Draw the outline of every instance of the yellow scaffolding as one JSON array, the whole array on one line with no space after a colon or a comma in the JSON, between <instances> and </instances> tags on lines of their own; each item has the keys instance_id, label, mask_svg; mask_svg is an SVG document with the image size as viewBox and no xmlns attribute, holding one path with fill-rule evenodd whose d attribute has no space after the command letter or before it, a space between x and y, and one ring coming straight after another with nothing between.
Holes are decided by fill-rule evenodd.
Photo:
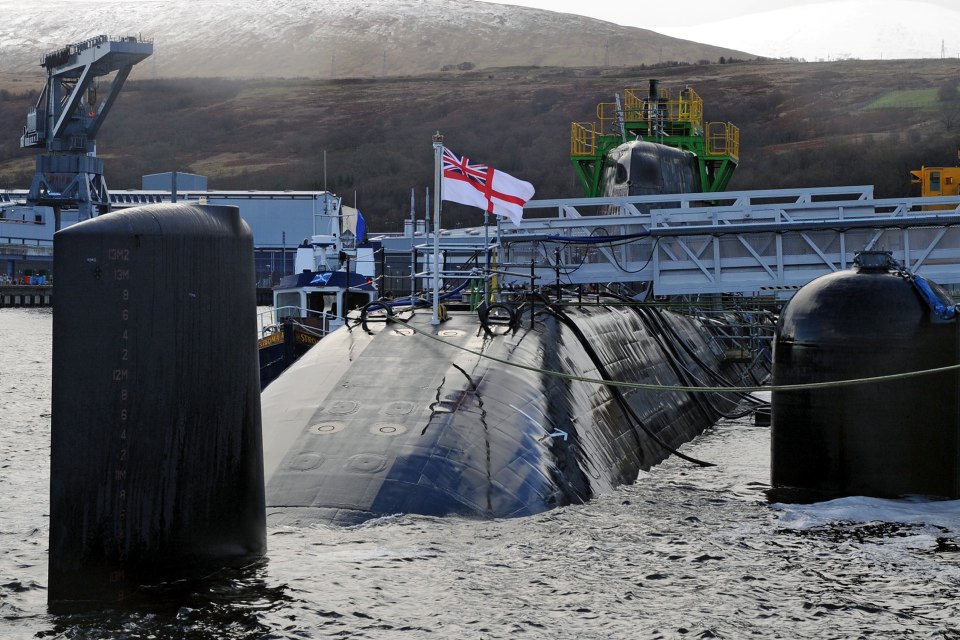
<instances>
[{"instance_id":1,"label":"yellow scaffolding","mask_svg":"<svg viewBox=\"0 0 960 640\"><path fill-rule=\"evenodd\" d=\"M703 100L691 87L685 87L675 99L668 88L661 89L659 93L659 100L654 104L647 95L642 93L640 89L626 89L624 93L624 122L649 122L659 119L670 122L687 123L697 129L702 129L703 117Z\"/></svg>"},{"instance_id":2,"label":"yellow scaffolding","mask_svg":"<svg viewBox=\"0 0 960 640\"><path fill-rule=\"evenodd\" d=\"M727 122L708 122L705 127L706 145L706 154L708 157L713 156L728 156L737 162L739 158L739 128Z\"/></svg>"},{"instance_id":3,"label":"yellow scaffolding","mask_svg":"<svg viewBox=\"0 0 960 640\"><path fill-rule=\"evenodd\" d=\"M573 122L571 125L571 148L570 153L572 157L587 157L592 156L596 153L597 147L597 131L594 123L581 123Z\"/></svg>"}]
</instances>

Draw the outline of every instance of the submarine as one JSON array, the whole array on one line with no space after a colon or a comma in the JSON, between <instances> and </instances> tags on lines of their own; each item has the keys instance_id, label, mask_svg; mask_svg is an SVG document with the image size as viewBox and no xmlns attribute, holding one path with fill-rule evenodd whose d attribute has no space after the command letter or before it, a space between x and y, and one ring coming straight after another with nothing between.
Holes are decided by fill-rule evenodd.
<instances>
[{"instance_id":1,"label":"submarine","mask_svg":"<svg viewBox=\"0 0 960 640\"><path fill-rule=\"evenodd\" d=\"M634 482L639 472L657 464L722 417L737 412L742 398L734 393L695 393L688 388L708 384L752 386L760 383L770 369L769 351L759 351L753 359L730 358L722 342L732 323L638 305L617 296L599 294L589 305L572 298L550 299L530 291L524 300L493 315L482 308L476 313L452 311L437 325L428 311L414 308L361 320L324 338L261 393L264 438L264 474L268 524L302 525L316 522L347 525L396 514L490 518L527 516L565 505L582 503L617 486Z\"/></svg>"},{"instance_id":2,"label":"submarine","mask_svg":"<svg viewBox=\"0 0 960 640\"><path fill-rule=\"evenodd\" d=\"M607 153L603 175L605 196L634 196L700 192L701 186L697 158L692 152L646 141L636 140L620 144Z\"/></svg>"},{"instance_id":3,"label":"submarine","mask_svg":"<svg viewBox=\"0 0 960 640\"><path fill-rule=\"evenodd\" d=\"M586 301L575 291L536 289L532 281L528 288L496 294L473 310L425 311L409 298L404 307L388 300L368 304L353 322L324 338L263 389L264 475L268 523L300 525L316 522L350 525L398 513L489 518L528 516L564 505L581 503L626 483L672 454L684 457L677 449L724 416L744 415L747 398L731 391L702 392L702 387L756 387L766 378L771 366L770 350L761 346L746 356L735 336L752 321L733 313L709 316L675 311L601 291ZM652 79L648 95L626 90L618 134L606 134L606 125L572 123L571 158L589 196L700 192L722 190L737 160L736 128L726 123L717 137L702 122L702 100L687 86L675 100Z\"/></svg>"}]
</instances>

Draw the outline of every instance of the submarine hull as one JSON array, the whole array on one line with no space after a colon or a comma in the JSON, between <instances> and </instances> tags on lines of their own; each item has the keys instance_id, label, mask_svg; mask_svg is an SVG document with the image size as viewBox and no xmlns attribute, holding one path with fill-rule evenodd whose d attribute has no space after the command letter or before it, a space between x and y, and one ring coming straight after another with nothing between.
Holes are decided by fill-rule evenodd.
<instances>
[{"instance_id":1,"label":"submarine hull","mask_svg":"<svg viewBox=\"0 0 960 640\"><path fill-rule=\"evenodd\" d=\"M579 378L602 378L664 386L688 385L683 373L707 365L753 385L763 373L763 365L750 377L747 365L722 362L723 351L703 321L673 313L602 306L568 308L561 318L549 313L538 313L532 325L527 313L520 315L515 331L496 326L491 334L482 329L475 314L457 313L435 328L427 311L397 323L333 332L263 391L262 398L268 523L321 522L349 524L396 513L482 517L510 517L530 515L558 506L581 502L621 484L634 482L640 470L650 468L718 419L717 407L735 405L734 398L703 398L682 391L617 388ZM669 340L683 340L685 351L669 345Z\"/></svg>"},{"instance_id":2,"label":"submarine hull","mask_svg":"<svg viewBox=\"0 0 960 640\"><path fill-rule=\"evenodd\" d=\"M635 196L701 192L702 188L696 156L690 152L660 144L642 141L630 141L620 145L608 152L604 173L604 196Z\"/></svg>"},{"instance_id":3,"label":"submarine hull","mask_svg":"<svg viewBox=\"0 0 960 640\"><path fill-rule=\"evenodd\" d=\"M912 279L885 265L878 268L859 267L819 277L797 292L781 314L774 345L773 379L776 387L838 381L861 381L854 384L772 392L771 479L779 500L802 501L858 495L892 498L915 494L960 498L958 406L960 379L954 370L907 378L903 374L949 367L958 364L958 320L941 321L931 314L929 303L919 292ZM933 283L928 283L943 301L950 301L949 295ZM889 380L861 380L886 375Z\"/></svg>"}]
</instances>

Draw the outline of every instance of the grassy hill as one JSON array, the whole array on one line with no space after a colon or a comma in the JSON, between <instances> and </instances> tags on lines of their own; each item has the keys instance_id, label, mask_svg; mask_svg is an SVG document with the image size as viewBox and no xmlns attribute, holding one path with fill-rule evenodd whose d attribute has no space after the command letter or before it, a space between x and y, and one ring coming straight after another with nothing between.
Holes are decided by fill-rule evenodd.
<instances>
[{"instance_id":1,"label":"grassy hill","mask_svg":"<svg viewBox=\"0 0 960 640\"><path fill-rule=\"evenodd\" d=\"M320 189L325 186L360 206L375 230L394 230L409 214L410 188L416 188L419 203L432 180L431 134L441 131L450 149L533 182L539 199L583 196L569 160L569 122L593 120L596 103L609 101L624 88L645 88L649 77L660 78L662 86L678 90L689 83L705 99L705 119L730 121L741 128L741 163L730 189L873 184L879 197L911 195L909 170L925 165L954 164L960 137L960 101L957 90L960 62L954 60L813 62L778 62L688 65L654 69L641 67L597 68L514 67L377 79L297 80L158 79L128 82L98 138L99 155L105 160L110 188L139 188L141 175L174 169L205 174L214 189ZM27 188L33 169L32 154L17 147L27 108L36 100L38 79L0 77L0 188ZM478 223L479 213L453 206L444 221L448 225Z\"/></svg>"}]
</instances>

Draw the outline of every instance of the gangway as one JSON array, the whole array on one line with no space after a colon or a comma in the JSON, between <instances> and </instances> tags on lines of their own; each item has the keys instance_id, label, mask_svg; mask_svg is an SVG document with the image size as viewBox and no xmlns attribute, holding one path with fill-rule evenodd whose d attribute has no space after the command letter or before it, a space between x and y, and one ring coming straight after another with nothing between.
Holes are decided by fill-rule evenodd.
<instances>
[{"instance_id":1,"label":"gangway","mask_svg":"<svg viewBox=\"0 0 960 640\"><path fill-rule=\"evenodd\" d=\"M908 269L950 288L960 288L960 197L874 199L871 186L828 188L531 201L525 207L522 225L500 225L498 263L506 268L533 264L540 282L554 282L559 272L562 284L613 283L651 283L653 295L724 293L785 297L817 276L851 267L856 251L885 250ZM502 284L524 285L504 277Z\"/></svg>"}]
</instances>

